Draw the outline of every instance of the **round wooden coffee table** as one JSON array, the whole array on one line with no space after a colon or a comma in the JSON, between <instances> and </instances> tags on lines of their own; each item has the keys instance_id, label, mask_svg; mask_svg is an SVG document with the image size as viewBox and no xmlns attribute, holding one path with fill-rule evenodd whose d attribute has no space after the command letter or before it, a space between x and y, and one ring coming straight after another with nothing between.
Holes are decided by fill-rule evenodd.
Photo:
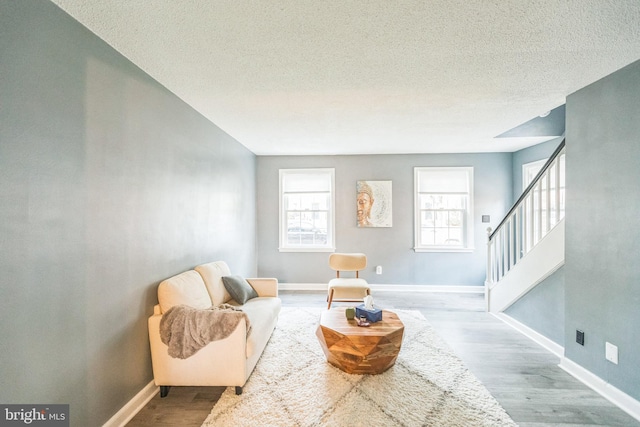
<instances>
[{"instance_id":1,"label":"round wooden coffee table","mask_svg":"<svg viewBox=\"0 0 640 427\"><path fill-rule=\"evenodd\" d=\"M383 309L382 320L372 324L368 327L361 327L357 325L355 320L347 320L345 314L345 308L333 308L322 313L316 334L329 363L350 374L378 374L384 372L394 364L400 351L404 329L404 325L395 313Z\"/></svg>"}]
</instances>

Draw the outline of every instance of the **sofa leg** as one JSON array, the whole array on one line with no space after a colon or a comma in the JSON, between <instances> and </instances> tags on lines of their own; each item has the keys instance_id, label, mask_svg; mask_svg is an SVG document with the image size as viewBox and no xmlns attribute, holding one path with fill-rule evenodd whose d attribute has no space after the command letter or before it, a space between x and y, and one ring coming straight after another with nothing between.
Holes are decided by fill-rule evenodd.
<instances>
[{"instance_id":1,"label":"sofa leg","mask_svg":"<svg viewBox=\"0 0 640 427\"><path fill-rule=\"evenodd\" d=\"M170 386L160 386L160 396L161 398L165 398L168 394L169 392Z\"/></svg>"},{"instance_id":2,"label":"sofa leg","mask_svg":"<svg viewBox=\"0 0 640 427\"><path fill-rule=\"evenodd\" d=\"M241 395L243 391L243 388L240 386L235 386L235 394L237 395Z\"/></svg>"}]
</instances>

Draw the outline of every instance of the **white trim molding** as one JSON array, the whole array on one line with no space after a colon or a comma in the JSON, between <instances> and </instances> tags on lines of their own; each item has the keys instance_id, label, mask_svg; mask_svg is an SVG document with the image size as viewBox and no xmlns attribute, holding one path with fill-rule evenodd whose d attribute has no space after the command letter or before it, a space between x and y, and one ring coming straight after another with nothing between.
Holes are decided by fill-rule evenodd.
<instances>
[{"instance_id":1,"label":"white trim molding","mask_svg":"<svg viewBox=\"0 0 640 427\"><path fill-rule=\"evenodd\" d=\"M559 367L592 389L614 404L640 422L640 402L581 366L567 358L563 357L560 362Z\"/></svg>"},{"instance_id":2,"label":"white trim molding","mask_svg":"<svg viewBox=\"0 0 640 427\"><path fill-rule=\"evenodd\" d=\"M477 293L484 294L485 290L485 286L472 286L456 285L452 286L444 285L413 285L391 284L370 284L371 290L374 291L412 292L439 292L462 293ZM278 284L279 290L292 291L327 291L327 283L280 283Z\"/></svg>"},{"instance_id":3,"label":"white trim molding","mask_svg":"<svg viewBox=\"0 0 640 427\"><path fill-rule=\"evenodd\" d=\"M159 387L155 385L154 381L152 380L114 415L102 426L105 427L123 427L155 396L159 391Z\"/></svg>"},{"instance_id":4,"label":"white trim molding","mask_svg":"<svg viewBox=\"0 0 640 427\"><path fill-rule=\"evenodd\" d=\"M560 358L564 358L564 347L558 344L550 339L511 317L503 313L490 313L495 317L527 337L555 355Z\"/></svg>"}]
</instances>

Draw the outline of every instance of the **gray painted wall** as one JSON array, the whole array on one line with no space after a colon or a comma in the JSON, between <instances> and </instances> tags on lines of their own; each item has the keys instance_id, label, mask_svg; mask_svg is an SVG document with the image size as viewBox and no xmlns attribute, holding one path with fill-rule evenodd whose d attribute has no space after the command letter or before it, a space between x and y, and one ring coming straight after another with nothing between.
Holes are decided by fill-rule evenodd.
<instances>
[{"instance_id":1,"label":"gray painted wall","mask_svg":"<svg viewBox=\"0 0 640 427\"><path fill-rule=\"evenodd\" d=\"M563 266L531 290L505 311L506 314L515 319L558 344L564 347L565 315L565 283L564 266Z\"/></svg>"},{"instance_id":2,"label":"gray painted wall","mask_svg":"<svg viewBox=\"0 0 640 427\"><path fill-rule=\"evenodd\" d=\"M284 156L260 156L257 163L258 193L258 243L259 275L278 277L282 282L303 283L325 283L336 274L328 268L328 253L279 253L278 248L278 172L280 168L335 167L336 191L336 247L338 252L365 252L368 257L368 268L360 276L373 284L461 285L482 286L485 279L487 226L495 227L511 205L511 153L487 154L446 154L319 156L314 157ZM474 215L475 251L471 253L414 253L413 248L414 230L413 209L414 203L413 186L413 169L417 166L474 166ZM356 227L355 210L356 184L357 180L391 180L393 196L393 228L360 228ZM491 216L491 224L480 223L482 214ZM383 266L383 275L375 275L375 265Z\"/></svg>"},{"instance_id":3,"label":"gray painted wall","mask_svg":"<svg viewBox=\"0 0 640 427\"><path fill-rule=\"evenodd\" d=\"M50 2L0 0L0 272L0 332L0 403L70 403L72 426L99 426L105 422L152 380L147 327L147 320L156 301L156 287L160 280L202 263L224 258L238 274L256 274L255 156L129 62Z\"/></svg>"},{"instance_id":4,"label":"gray painted wall","mask_svg":"<svg viewBox=\"0 0 640 427\"><path fill-rule=\"evenodd\" d=\"M640 102L640 60L569 96L567 100L567 186L565 290L566 302L565 355L569 358L636 399L640 399L640 306L640 230L638 216L640 209ZM605 340L619 347L619 364L615 365L605 360ZM585 347L575 343L575 329L585 331Z\"/></svg>"}]
</instances>

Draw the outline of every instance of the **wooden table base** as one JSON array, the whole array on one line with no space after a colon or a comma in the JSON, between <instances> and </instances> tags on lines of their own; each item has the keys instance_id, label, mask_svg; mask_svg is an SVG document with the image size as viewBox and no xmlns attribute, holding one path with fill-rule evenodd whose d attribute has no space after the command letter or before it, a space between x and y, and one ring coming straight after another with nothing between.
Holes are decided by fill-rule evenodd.
<instances>
[{"instance_id":1,"label":"wooden table base","mask_svg":"<svg viewBox=\"0 0 640 427\"><path fill-rule=\"evenodd\" d=\"M358 327L355 320L347 320L345 314L345 308L333 308L322 313L316 334L329 363L350 374L378 374L384 372L395 363L400 350L403 337L404 325L395 313L383 310L383 321L373 323L368 327Z\"/></svg>"}]
</instances>

